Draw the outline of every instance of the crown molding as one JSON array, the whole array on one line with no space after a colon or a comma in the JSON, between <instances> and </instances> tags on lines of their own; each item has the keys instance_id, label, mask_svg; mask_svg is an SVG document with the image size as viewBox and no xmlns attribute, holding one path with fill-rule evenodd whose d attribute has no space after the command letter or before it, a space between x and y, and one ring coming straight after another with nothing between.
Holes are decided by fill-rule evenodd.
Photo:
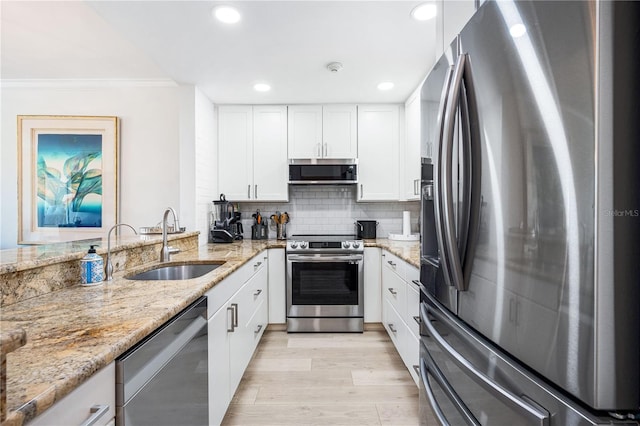
<instances>
[{"instance_id":1,"label":"crown molding","mask_svg":"<svg viewBox=\"0 0 640 426\"><path fill-rule=\"evenodd\" d=\"M170 79L0 79L0 87L5 88L98 88L121 87L179 87L178 83Z\"/></svg>"}]
</instances>

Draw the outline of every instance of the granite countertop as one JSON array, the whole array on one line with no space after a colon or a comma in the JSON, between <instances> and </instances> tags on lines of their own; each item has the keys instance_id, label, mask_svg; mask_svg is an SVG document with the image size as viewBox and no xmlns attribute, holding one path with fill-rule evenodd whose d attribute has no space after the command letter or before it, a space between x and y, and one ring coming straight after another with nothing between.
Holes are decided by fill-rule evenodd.
<instances>
[{"instance_id":1,"label":"granite countertop","mask_svg":"<svg viewBox=\"0 0 640 426\"><path fill-rule=\"evenodd\" d=\"M270 240L254 241L246 240L230 244L208 245L173 255L171 261L194 261L198 260L221 261L226 262L210 273L195 279L179 281L133 281L125 279L123 272L115 274L113 281L92 287L75 286L4 307L0 316L0 326L3 331L24 329L28 343L7 355L7 417L3 425L20 425L38 415L164 323L264 249L274 247L284 247L284 241ZM152 265L146 265L134 271L149 269ZM133 271L125 271L128 276Z\"/></svg>"},{"instance_id":2,"label":"granite countertop","mask_svg":"<svg viewBox=\"0 0 640 426\"><path fill-rule=\"evenodd\" d=\"M25 330L27 338L26 344L7 355L7 417L3 425L21 425L38 415L164 323L264 249L285 247L285 241L271 240L246 240L229 244L211 244L173 255L171 261L225 261L223 265L202 277L180 281L131 281L124 278L125 274L150 269L151 264L115 274L113 281L92 287L75 286L40 296L4 307L0 315L0 328L4 331ZM419 266L419 243L378 239L365 241L365 246L384 248L415 266ZM76 256L68 252L65 256Z\"/></svg>"},{"instance_id":3,"label":"granite countertop","mask_svg":"<svg viewBox=\"0 0 640 426\"><path fill-rule=\"evenodd\" d=\"M420 245L419 241L402 241L377 238L379 239L364 240L365 247L379 247L384 249L399 257L411 265L417 268L420 268Z\"/></svg>"},{"instance_id":4,"label":"granite countertop","mask_svg":"<svg viewBox=\"0 0 640 426\"><path fill-rule=\"evenodd\" d=\"M70 260L81 259L87 252L91 244L97 246L97 254L106 254L108 244L107 237L97 238L49 244L21 246L16 248L0 250L0 274L15 272L54 264ZM132 232L112 236L111 243L112 251L118 250L119 247L124 246L131 248L155 243L162 242L162 236L154 235L137 235ZM199 232L172 233L167 236L169 241L190 236L197 236Z\"/></svg>"}]
</instances>

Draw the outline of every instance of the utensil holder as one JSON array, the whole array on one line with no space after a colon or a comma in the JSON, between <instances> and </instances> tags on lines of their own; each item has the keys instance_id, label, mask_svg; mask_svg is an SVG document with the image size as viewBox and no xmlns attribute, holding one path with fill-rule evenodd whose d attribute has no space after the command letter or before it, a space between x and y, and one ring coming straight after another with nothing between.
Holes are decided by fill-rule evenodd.
<instances>
[{"instance_id":1,"label":"utensil holder","mask_svg":"<svg viewBox=\"0 0 640 426\"><path fill-rule=\"evenodd\" d=\"M276 226L277 233L276 234L276 238L279 240L285 240L286 238L286 223L277 223Z\"/></svg>"},{"instance_id":2,"label":"utensil holder","mask_svg":"<svg viewBox=\"0 0 640 426\"><path fill-rule=\"evenodd\" d=\"M256 224L252 226L252 239L255 240L259 240L268 239L268 228L266 225L260 224Z\"/></svg>"}]
</instances>

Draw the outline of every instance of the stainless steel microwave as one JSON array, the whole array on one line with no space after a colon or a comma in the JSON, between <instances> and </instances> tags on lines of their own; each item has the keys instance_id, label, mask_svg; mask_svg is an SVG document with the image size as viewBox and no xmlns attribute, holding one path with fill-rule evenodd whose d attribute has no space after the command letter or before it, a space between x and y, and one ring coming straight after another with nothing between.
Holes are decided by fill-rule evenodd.
<instances>
[{"instance_id":1,"label":"stainless steel microwave","mask_svg":"<svg viewBox=\"0 0 640 426\"><path fill-rule=\"evenodd\" d=\"M289 184L357 184L357 160L353 159L344 160L328 159L307 159L303 160L298 159L294 160L290 160L289 169Z\"/></svg>"}]
</instances>

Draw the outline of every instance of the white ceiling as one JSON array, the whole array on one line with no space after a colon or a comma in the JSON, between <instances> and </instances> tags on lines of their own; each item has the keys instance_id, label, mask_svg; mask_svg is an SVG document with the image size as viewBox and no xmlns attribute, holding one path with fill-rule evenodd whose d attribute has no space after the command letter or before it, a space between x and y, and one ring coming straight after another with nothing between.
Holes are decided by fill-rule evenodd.
<instances>
[{"instance_id":1,"label":"white ceiling","mask_svg":"<svg viewBox=\"0 0 640 426\"><path fill-rule=\"evenodd\" d=\"M179 83L197 85L214 103L315 103L348 102L403 102L417 86L433 64L435 44L435 20L420 22L411 19L410 12L420 1L230 1L243 14L240 23L231 26L220 23L211 16L210 10L222 1L46 1L40 2L1 0L1 79L171 79ZM333 61L343 62L344 70L330 74L325 65ZM271 92L257 93L251 87L258 82L270 83ZM396 85L391 91L381 92L376 87L380 81L392 81Z\"/></svg>"}]
</instances>

